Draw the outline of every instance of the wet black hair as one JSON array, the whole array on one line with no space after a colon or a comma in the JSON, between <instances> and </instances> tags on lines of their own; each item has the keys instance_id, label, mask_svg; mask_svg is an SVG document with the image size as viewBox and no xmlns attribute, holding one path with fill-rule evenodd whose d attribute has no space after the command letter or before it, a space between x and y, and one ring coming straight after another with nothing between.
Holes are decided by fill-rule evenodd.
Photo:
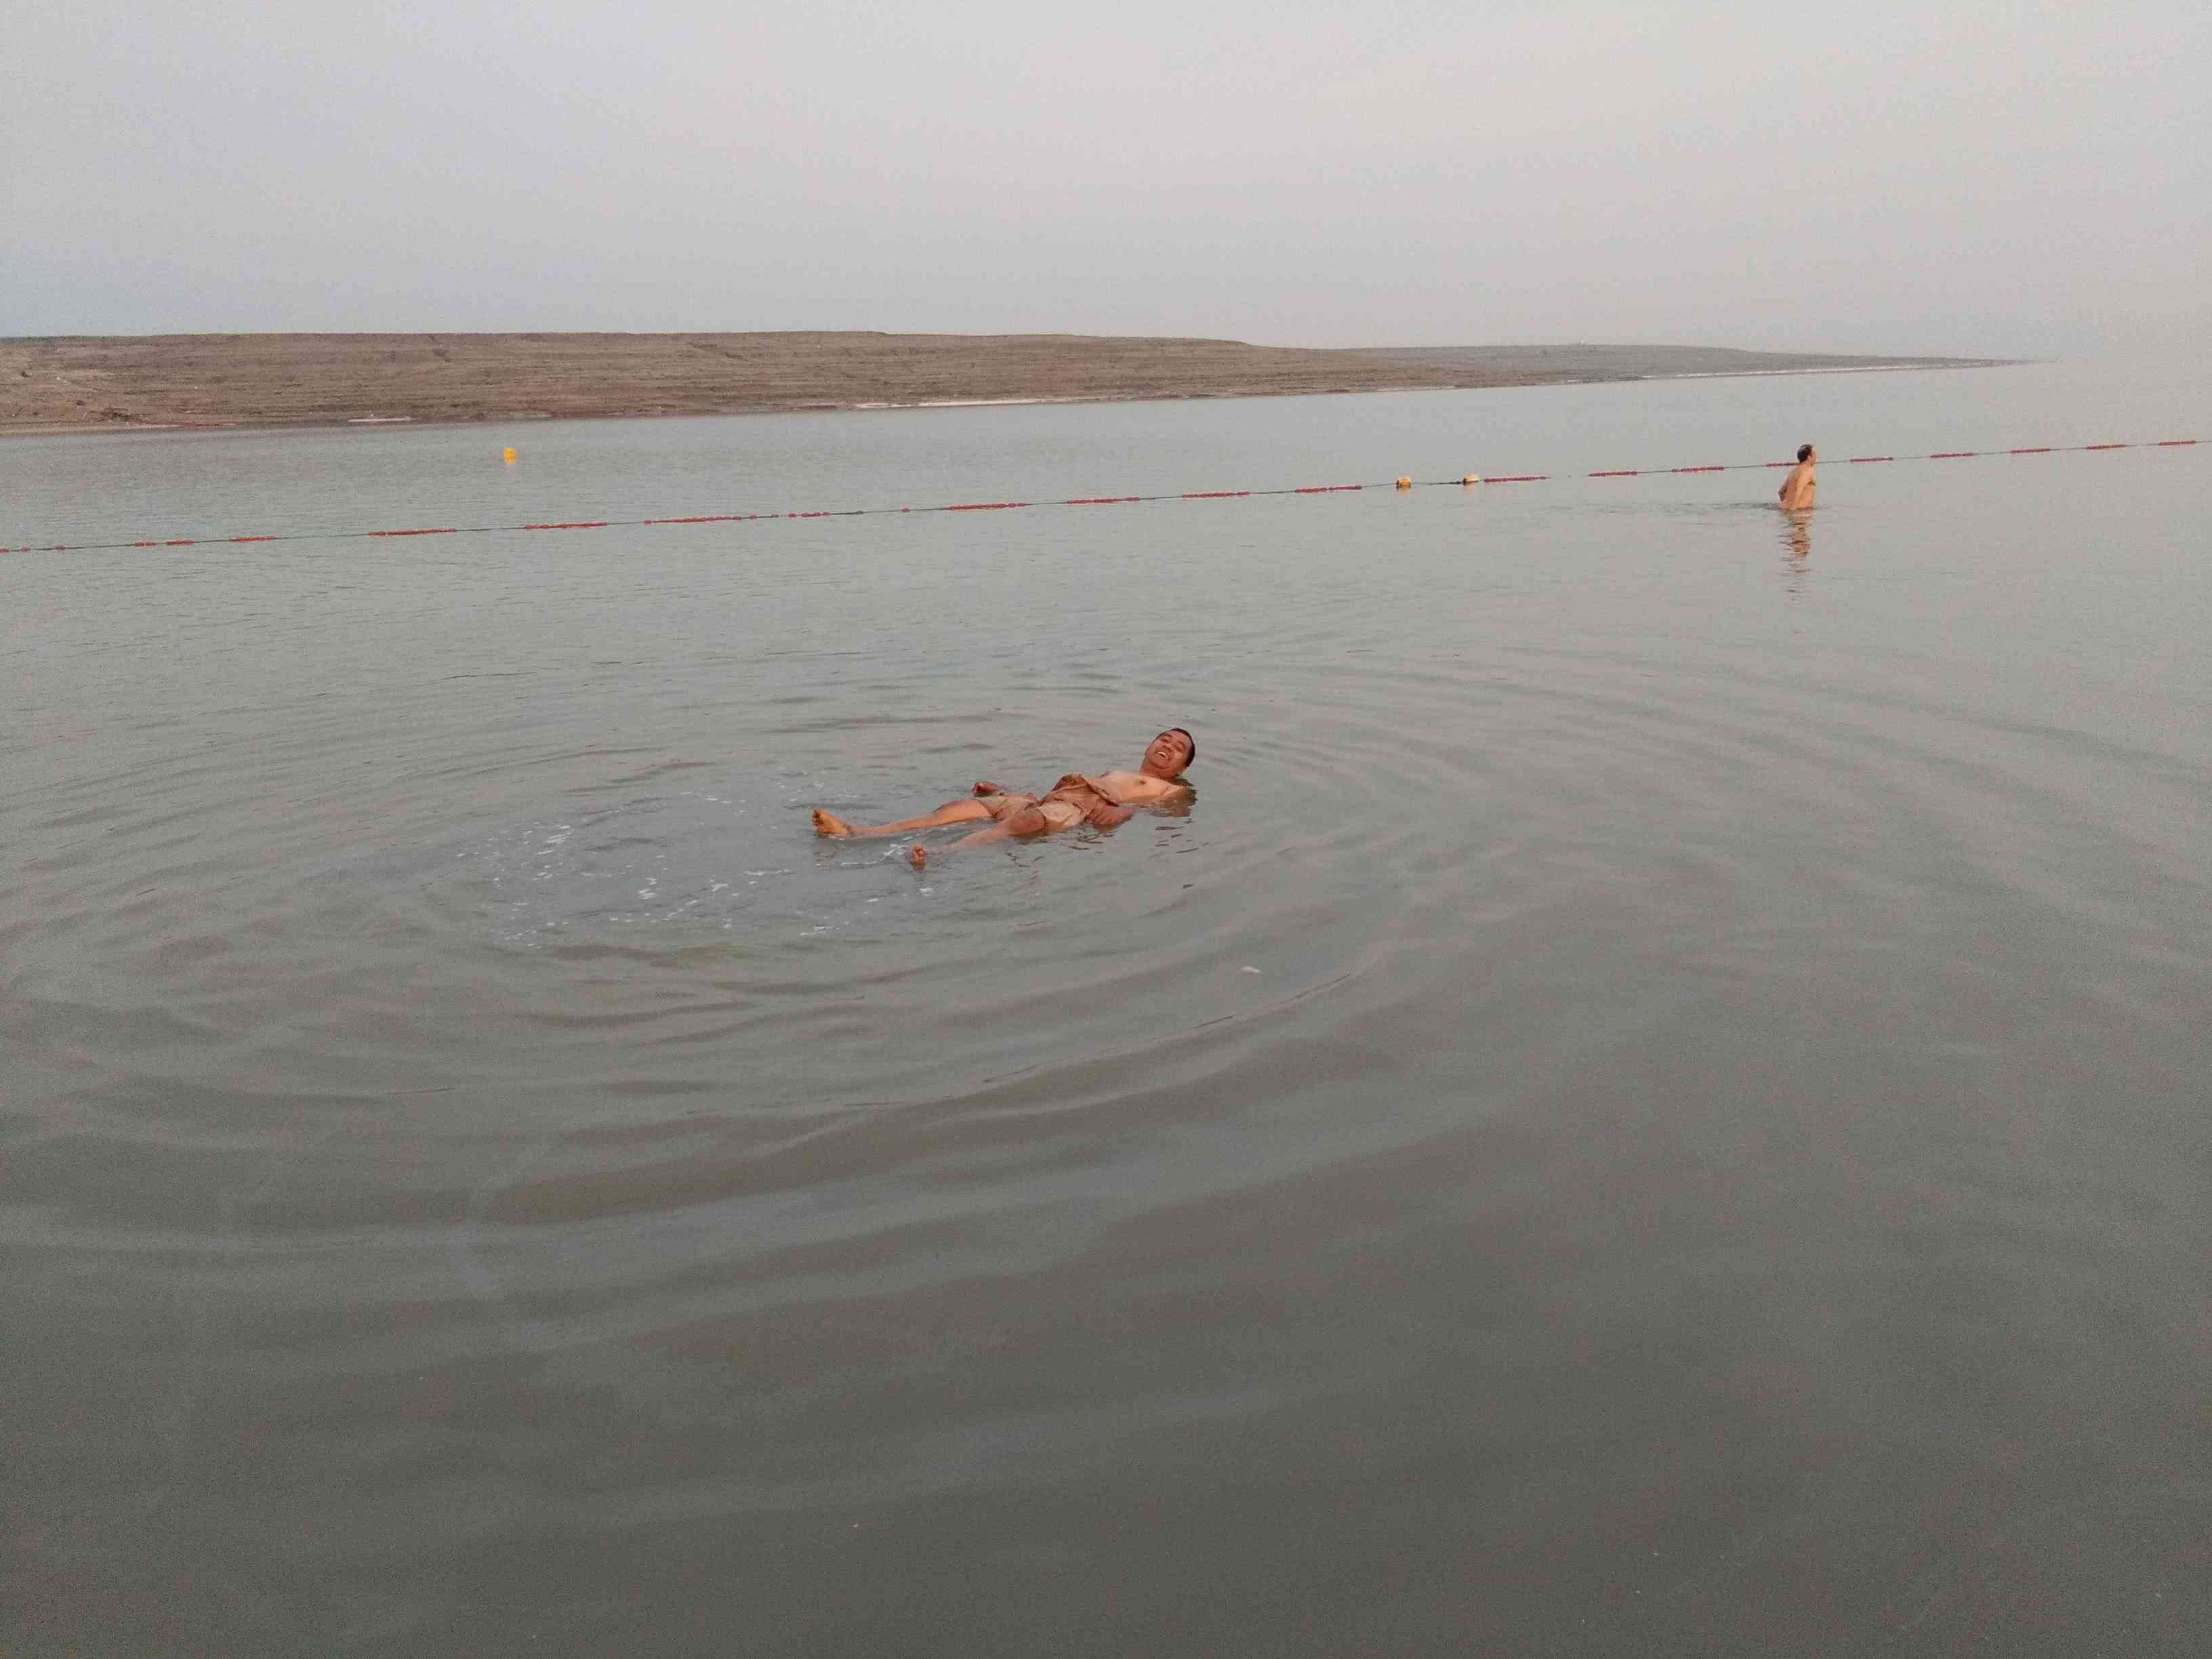
<instances>
[{"instance_id":1,"label":"wet black hair","mask_svg":"<svg viewBox=\"0 0 2212 1659\"><path fill-rule=\"evenodd\" d=\"M1808 459L1813 453L1813 445L1807 443L1801 446L1796 453L1796 459L1802 463Z\"/></svg>"},{"instance_id":2,"label":"wet black hair","mask_svg":"<svg viewBox=\"0 0 2212 1659\"><path fill-rule=\"evenodd\" d=\"M1185 736L1189 751L1185 763L1186 767L1195 761L1197 751L1197 747L1194 738L1186 728L1174 727L1167 730Z\"/></svg>"}]
</instances>

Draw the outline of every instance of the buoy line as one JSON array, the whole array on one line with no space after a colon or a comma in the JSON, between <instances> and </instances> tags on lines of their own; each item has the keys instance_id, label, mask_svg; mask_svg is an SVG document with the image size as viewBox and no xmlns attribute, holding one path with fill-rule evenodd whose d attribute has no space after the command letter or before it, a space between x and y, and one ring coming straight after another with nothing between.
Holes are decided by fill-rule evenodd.
<instances>
[{"instance_id":1,"label":"buoy line","mask_svg":"<svg viewBox=\"0 0 2212 1659\"><path fill-rule=\"evenodd\" d=\"M1407 491L1414 489L1713 473L1791 467L1796 461L1787 460L1516 474L1468 474L1449 478L1415 480L1406 475L1382 483L1358 483L1024 500L984 501L928 505L751 513L722 513L623 520L585 520L486 525L146 538L105 543L0 545L0 554L119 550L217 545L714 524L1220 500L1322 495L1364 490ZM2021 447L1985 451L1955 450L1920 454L1853 455L1826 464L1835 465L2194 447L2202 441L2185 438L2159 441ZM513 465L511 447L501 459Z\"/></svg>"}]
</instances>

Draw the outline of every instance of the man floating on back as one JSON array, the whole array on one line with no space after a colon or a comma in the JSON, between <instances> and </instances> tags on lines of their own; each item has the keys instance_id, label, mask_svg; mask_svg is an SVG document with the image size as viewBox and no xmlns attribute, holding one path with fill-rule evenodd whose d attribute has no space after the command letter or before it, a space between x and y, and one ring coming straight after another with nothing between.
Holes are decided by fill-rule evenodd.
<instances>
[{"instance_id":1,"label":"man floating on back","mask_svg":"<svg viewBox=\"0 0 2212 1659\"><path fill-rule=\"evenodd\" d=\"M939 850L939 854L995 841L1048 834L1086 823L1104 830L1127 821L1138 807L1187 799L1192 792L1181 775L1196 757L1195 739L1182 727L1165 729L1152 741L1136 770L1110 770L1097 775L1068 774L1042 795L1013 793L988 780L975 782L970 798L951 801L924 815L874 826L852 826L821 807L812 811L812 822L818 836L836 838L890 836L965 822L992 820L992 827L978 830ZM916 868L925 867L930 855L918 842L908 854Z\"/></svg>"}]
</instances>

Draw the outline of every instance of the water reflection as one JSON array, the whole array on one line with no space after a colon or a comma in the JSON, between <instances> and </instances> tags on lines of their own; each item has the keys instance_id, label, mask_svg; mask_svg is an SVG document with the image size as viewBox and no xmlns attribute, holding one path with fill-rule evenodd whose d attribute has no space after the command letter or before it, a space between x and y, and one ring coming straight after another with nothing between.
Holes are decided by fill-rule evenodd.
<instances>
[{"instance_id":1,"label":"water reflection","mask_svg":"<svg viewBox=\"0 0 2212 1659\"><path fill-rule=\"evenodd\" d=\"M1810 530L1811 508L1783 511L1784 524L1781 538L1785 555L1784 566L1787 590L1794 595L1806 591L1811 548Z\"/></svg>"}]
</instances>

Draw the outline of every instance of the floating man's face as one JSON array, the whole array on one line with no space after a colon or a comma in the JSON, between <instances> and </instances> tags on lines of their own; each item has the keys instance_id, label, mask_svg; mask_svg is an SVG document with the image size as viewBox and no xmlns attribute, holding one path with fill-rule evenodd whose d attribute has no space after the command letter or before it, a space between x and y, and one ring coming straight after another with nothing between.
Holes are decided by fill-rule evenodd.
<instances>
[{"instance_id":1,"label":"floating man's face","mask_svg":"<svg viewBox=\"0 0 2212 1659\"><path fill-rule=\"evenodd\" d=\"M1140 769L1164 779L1171 779L1179 775L1193 757L1194 749L1191 740L1182 731L1172 729L1160 732L1147 747Z\"/></svg>"}]
</instances>

